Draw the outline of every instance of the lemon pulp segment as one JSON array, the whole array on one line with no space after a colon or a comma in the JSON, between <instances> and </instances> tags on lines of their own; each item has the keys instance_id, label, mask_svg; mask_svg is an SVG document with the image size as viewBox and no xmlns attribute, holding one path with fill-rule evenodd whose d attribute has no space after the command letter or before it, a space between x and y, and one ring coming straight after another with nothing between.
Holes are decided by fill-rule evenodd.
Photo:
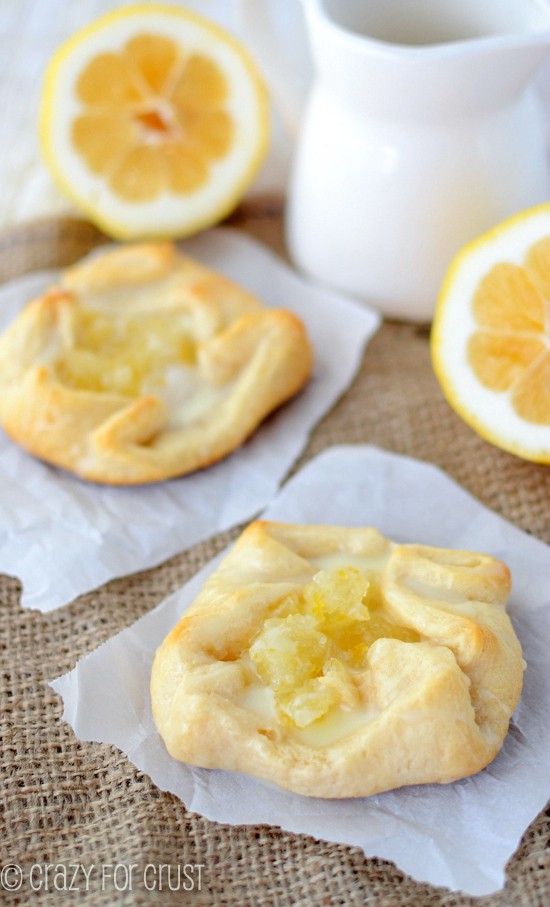
<instances>
[{"instance_id":1,"label":"lemon pulp segment","mask_svg":"<svg viewBox=\"0 0 550 907\"><path fill-rule=\"evenodd\" d=\"M505 391L510 393L510 401L517 414L528 422L550 425L550 357L547 308L550 297L550 238L546 237L534 244L528 249L523 267L504 262L496 264L481 281L473 300L473 313L477 326L468 343L468 359L475 374L484 386L497 392Z\"/></svg>"},{"instance_id":2,"label":"lemon pulp segment","mask_svg":"<svg viewBox=\"0 0 550 907\"><path fill-rule=\"evenodd\" d=\"M276 615L267 619L250 647L248 654L258 679L272 691L276 709L282 720L301 729L322 718L334 708L355 709L361 702L354 680L355 675L365 667L365 659L369 648L378 638L391 638L409 642L419 641L416 631L396 624L385 610L375 574L368 575L354 567L319 571L300 593L290 596L279 604Z\"/></svg>"},{"instance_id":3,"label":"lemon pulp segment","mask_svg":"<svg viewBox=\"0 0 550 907\"><path fill-rule=\"evenodd\" d=\"M144 33L131 38L119 52L100 53L87 64L76 85L76 92L83 109L72 125L72 138L76 151L82 155L91 171L106 177L112 191L128 201L150 200L165 190L184 195L194 191L208 179L210 163L226 154L233 139L233 121L224 106L228 93L227 81L215 62L198 53L187 53L169 38Z\"/></svg>"},{"instance_id":4,"label":"lemon pulp segment","mask_svg":"<svg viewBox=\"0 0 550 907\"><path fill-rule=\"evenodd\" d=\"M508 219L463 249L450 267L438 299L431 335L432 360L435 372L447 401L465 421L486 440L524 459L542 463L550 463L550 205L541 205Z\"/></svg>"}]
</instances>

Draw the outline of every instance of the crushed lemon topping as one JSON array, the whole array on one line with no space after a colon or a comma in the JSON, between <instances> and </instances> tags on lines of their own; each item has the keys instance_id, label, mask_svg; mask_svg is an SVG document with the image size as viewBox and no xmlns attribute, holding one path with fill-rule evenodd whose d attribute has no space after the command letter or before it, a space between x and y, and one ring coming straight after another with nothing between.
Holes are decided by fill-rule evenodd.
<instances>
[{"instance_id":1,"label":"crushed lemon topping","mask_svg":"<svg viewBox=\"0 0 550 907\"><path fill-rule=\"evenodd\" d=\"M302 728L323 717L336 706L351 709L359 705L359 692L353 676L364 667L368 649L376 639L387 637L413 643L420 638L415 631L395 624L384 611L379 585L374 575L368 576L357 568L349 567L334 570L320 570L300 593L288 596L278 608L278 616L267 619L249 650L250 659L261 682L272 689L278 714L282 719Z\"/></svg>"},{"instance_id":2,"label":"crushed lemon topping","mask_svg":"<svg viewBox=\"0 0 550 907\"><path fill-rule=\"evenodd\" d=\"M132 396L153 392L164 385L167 369L174 365L192 365L196 360L195 344L183 325L170 313L141 313L136 316L107 316L100 312L89 309L80 309L75 315L74 348L60 355L55 364L55 374L64 385L82 390L112 392Z\"/></svg>"}]
</instances>

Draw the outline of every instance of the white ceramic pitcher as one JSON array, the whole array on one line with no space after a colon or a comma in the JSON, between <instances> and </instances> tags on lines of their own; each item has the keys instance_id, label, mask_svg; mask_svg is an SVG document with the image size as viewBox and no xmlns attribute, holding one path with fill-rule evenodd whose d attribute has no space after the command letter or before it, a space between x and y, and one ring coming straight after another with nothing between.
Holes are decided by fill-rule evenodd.
<instances>
[{"instance_id":1,"label":"white ceramic pitcher","mask_svg":"<svg viewBox=\"0 0 550 907\"><path fill-rule=\"evenodd\" d=\"M464 244L516 211L550 200L550 167L543 113L533 80L550 50L550 6L543 0L303 0L316 75L306 106L290 182L287 215L287 242L292 259L307 274L368 302L388 316L418 321L430 319L443 277L452 258Z\"/></svg>"}]
</instances>

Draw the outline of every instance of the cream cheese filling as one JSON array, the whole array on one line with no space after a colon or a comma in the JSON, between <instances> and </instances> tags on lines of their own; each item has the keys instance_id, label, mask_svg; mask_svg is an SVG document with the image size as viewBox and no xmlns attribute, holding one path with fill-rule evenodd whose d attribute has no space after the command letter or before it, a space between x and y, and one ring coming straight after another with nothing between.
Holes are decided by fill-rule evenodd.
<instances>
[{"instance_id":1,"label":"cream cheese filling","mask_svg":"<svg viewBox=\"0 0 550 907\"><path fill-rule=\"evenodd\" d=\"M332 570L353 567L362 571L366 571L378 574L382 572L390 556L391 549L388 550L382 554L376 555L371 555L343 552L336 552L313 558L309 558L309 561L320 570Z\"/></svg>"},{"instance_id":2,"label":"cream cheese filling","mask_svg":"<svg viewBox=\"0 0 550 907\"><path fill-rule=\"evenodd\" d=\"M296 727L291 724L284 724L285 737L314 748L321 748L333 744L355 732L376 717L377 712L374 708L361 705L357 708L345 709L341 707L334 708L322 718L303 728ZM279 725L273 690L269 687L259 683L250 683L235 704L259 716L267 726Z\"/></svg>"},{"instance_id":3,"label":"cream cheese filling","mask_svg":"<svg viewBox=\"0 0 550 907\"><path fill-rule=\"evenodd\" d=\"M164 370L161 381L152 381L145 385L144 390L157 396L165 403L169 416L168 428L175 429L184 427L205 416L215 407L230 395L234 382L221 386L215 386L207 383L201 375L197 366L171 365Z\"/></svg>"},{"instance_id":4,"label":"cream cheese filling","mask_svg":"<svg viewBox=\"0 0 550 907\"><path fill-rule=\"evenodd\" d=\"M179 315L175 320L169 311L133 313L127 316L114 311L109 313L83 305L75 315L71 347L53 351L55 372L61 383L79 390L120 393L125 396L136 397L151 394L164 401L168 415L168 428L178 430L203 418L231 393L234 381L221 386L215 386L206 381L196 360L196 344L189 329L188 319Z\"/></svg>"}]
</instances>

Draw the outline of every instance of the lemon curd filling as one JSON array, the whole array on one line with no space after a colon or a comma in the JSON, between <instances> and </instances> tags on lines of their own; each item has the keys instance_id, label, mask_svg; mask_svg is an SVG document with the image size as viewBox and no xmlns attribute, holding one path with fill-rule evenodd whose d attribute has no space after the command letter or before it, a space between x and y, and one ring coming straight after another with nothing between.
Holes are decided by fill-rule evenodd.
<instances>
[{"instance_id":1,"label":"lemon curd filling","mask_svg":"<svg viewBox=\"0 0 550 907\"><path fill-rule=\"evenodd\" d=\"M313 744L322 745L350 732L372 716L372 710L362 701L358 679L366 666L366 657L370 646L379 638L392 638L414 643L420 639L414 630L396 624L385 609L379 585L379 571L364 571L354 565L320 570L300 592L287 597L279 604L273 616L266 620L247 653L253 678L240 704L267 717L275 716L297 739Z\"/></svg>"},{"instance_id":2,"label":"lemon curd filling","mask_svg":"<svg viewBox=\"0 0 550 907\"><path fill-rule=\"evenodd\" d=\"M58 358L55 367L57 377L64 385L81 390L112 392L134 397L162 389L166 383L167 369L176 365L193 366L196 361L196 347L184 325L179 324L172 313L150 313L144 312L131 316L122 315L108 316L99 311L82 308L75 315L74 346Z\"/></svg>"}]
</instances>

